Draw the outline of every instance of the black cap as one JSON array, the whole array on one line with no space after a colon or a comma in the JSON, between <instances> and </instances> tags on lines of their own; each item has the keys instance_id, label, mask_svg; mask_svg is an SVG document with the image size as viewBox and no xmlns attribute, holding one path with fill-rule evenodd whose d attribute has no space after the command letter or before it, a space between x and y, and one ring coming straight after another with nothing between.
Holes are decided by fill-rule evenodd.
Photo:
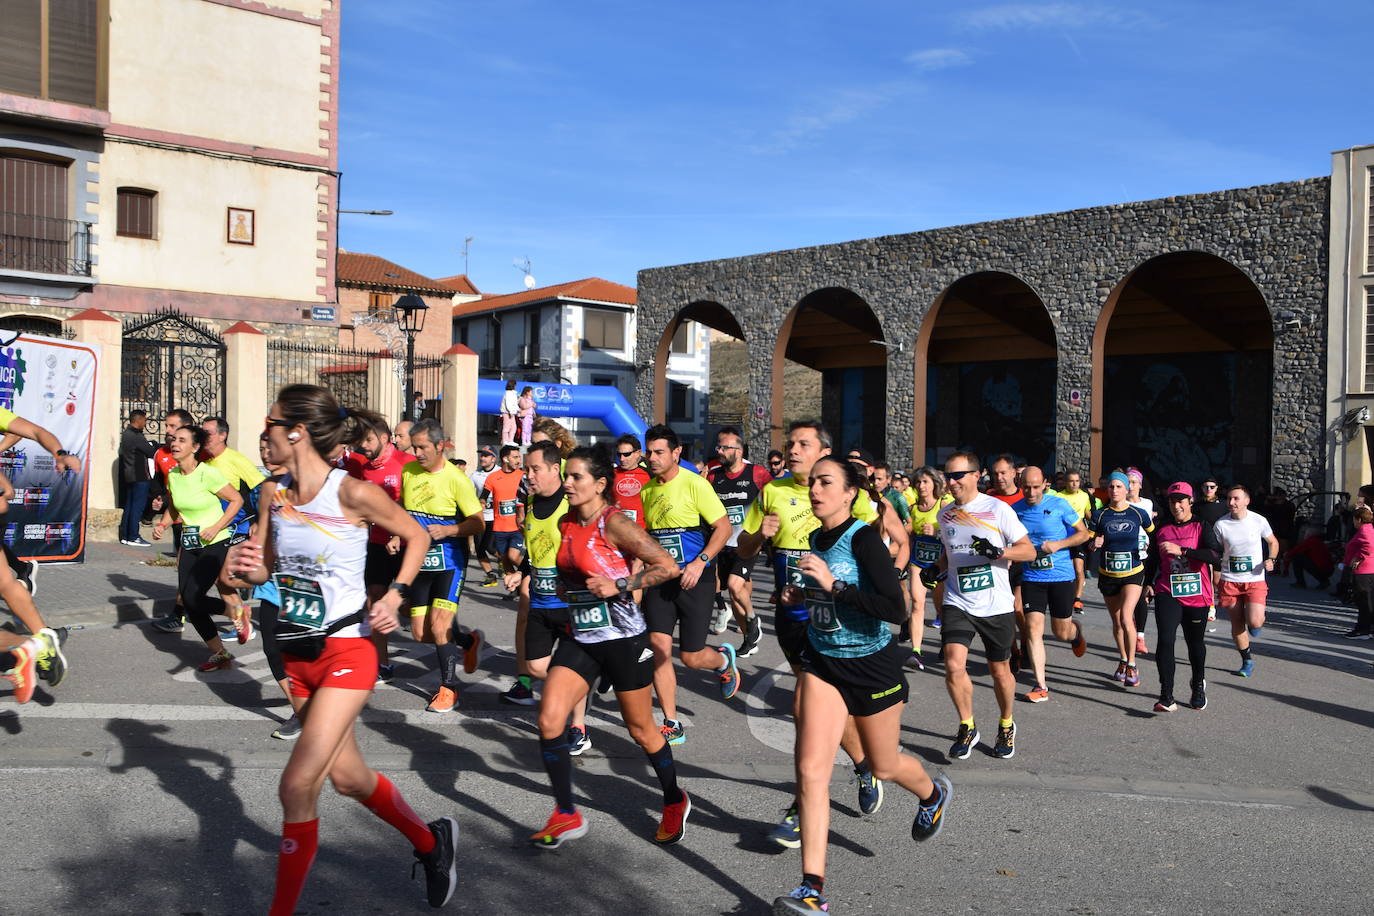
<instances>
[{"instance_id":1,"label":"black cap","mask_svg":"<svg viewBox=\"0 0 1374 916\"><path fill-rule=\"evenodd\" d=\"M861 447L853 447L848 450L846 456L849 461L861 463L871 468L876 462L871 452Z\"/></svg>"}]
</instances>

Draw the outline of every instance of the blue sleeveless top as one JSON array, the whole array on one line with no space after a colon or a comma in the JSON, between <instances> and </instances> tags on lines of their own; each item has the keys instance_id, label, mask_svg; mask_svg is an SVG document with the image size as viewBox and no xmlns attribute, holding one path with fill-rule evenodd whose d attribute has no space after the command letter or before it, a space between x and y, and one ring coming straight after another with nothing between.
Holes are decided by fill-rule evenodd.
<instances>
[{"instance_id":1,"label":"blue sleeveless top","mask_svg":"<svg viewBox=\"0 0 1374 916\"><path fill-rule=\"evenodd\" d=\"M868 656L880 650L890 642L892 635L887 623L834 598L832 593L822 590L813 579L804 576L806 599L810 620L807 631L811 645L824 655L840 658L855 658ZM823 550L816 547L820 530L811 533L809 540L813 552L826 563L834 577L854 585L862 591L871 591L873 587L869 577L859 566L852 550L853 535L867 523L853 518L839 539L828 549Z\"/></svg>"}]
</instances>

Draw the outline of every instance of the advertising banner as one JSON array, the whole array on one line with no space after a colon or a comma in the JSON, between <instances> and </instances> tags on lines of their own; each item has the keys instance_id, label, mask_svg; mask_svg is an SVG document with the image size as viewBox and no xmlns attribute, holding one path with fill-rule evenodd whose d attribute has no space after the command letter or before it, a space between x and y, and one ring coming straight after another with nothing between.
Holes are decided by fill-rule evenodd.
<instances>
[{"instance_id":1,"label":"advertising banner","mask_svg":"<svg viewBox=\"0 0 1374 916\"><path fill-rule=\"evenodd\" d=\"M84 557L90 446L92 437L98 346L22 334L8 343L9 333L0 338L0 407L53 433L65 449L82 460L82 474L55 471L53 456L33 440L22 439L0 452L0 469L10 482L14 492L1 519L5 544L19 557L44 561L80 561Z\"/></svg>"}]
</instances>

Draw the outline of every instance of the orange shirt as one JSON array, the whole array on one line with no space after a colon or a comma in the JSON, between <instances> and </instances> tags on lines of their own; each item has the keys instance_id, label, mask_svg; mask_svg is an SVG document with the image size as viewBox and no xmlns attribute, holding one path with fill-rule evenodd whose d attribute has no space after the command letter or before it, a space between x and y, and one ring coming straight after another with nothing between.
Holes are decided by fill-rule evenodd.
<instances>
[{"instance_id":1,"label":"orange shirt","mask_svg":"<svg viewBox=\"0 0 1374 916\"><path fill-rule=\"evenodd\" d=\"M492 471L485 480L484 489L492 494L493 517L492 530L498 532L513 532L518 530L518 489L523 476L523 471L508 472L499 468Z\"/></svg>"}]
</instances>

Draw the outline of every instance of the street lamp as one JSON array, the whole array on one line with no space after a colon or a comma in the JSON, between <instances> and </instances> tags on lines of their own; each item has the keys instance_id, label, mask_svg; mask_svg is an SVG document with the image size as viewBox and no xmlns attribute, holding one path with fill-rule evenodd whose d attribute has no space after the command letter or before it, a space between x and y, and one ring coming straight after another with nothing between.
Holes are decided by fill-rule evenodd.
<instances>
[{"instance_id":1,"label":"street lamp","mask_svg":"<svg viewBox=\"0 0 1374 916\"><path fill-rule=\"evenodd\" d=\"M428 307L421 297L414 294L406 294L398 298L393 307L397 313L397 322L406 337L407 347L405 373L406 378L403 417L409 418L414 405L414 339L423 329L426 314Z\"/></svg>"}]
</instances>

